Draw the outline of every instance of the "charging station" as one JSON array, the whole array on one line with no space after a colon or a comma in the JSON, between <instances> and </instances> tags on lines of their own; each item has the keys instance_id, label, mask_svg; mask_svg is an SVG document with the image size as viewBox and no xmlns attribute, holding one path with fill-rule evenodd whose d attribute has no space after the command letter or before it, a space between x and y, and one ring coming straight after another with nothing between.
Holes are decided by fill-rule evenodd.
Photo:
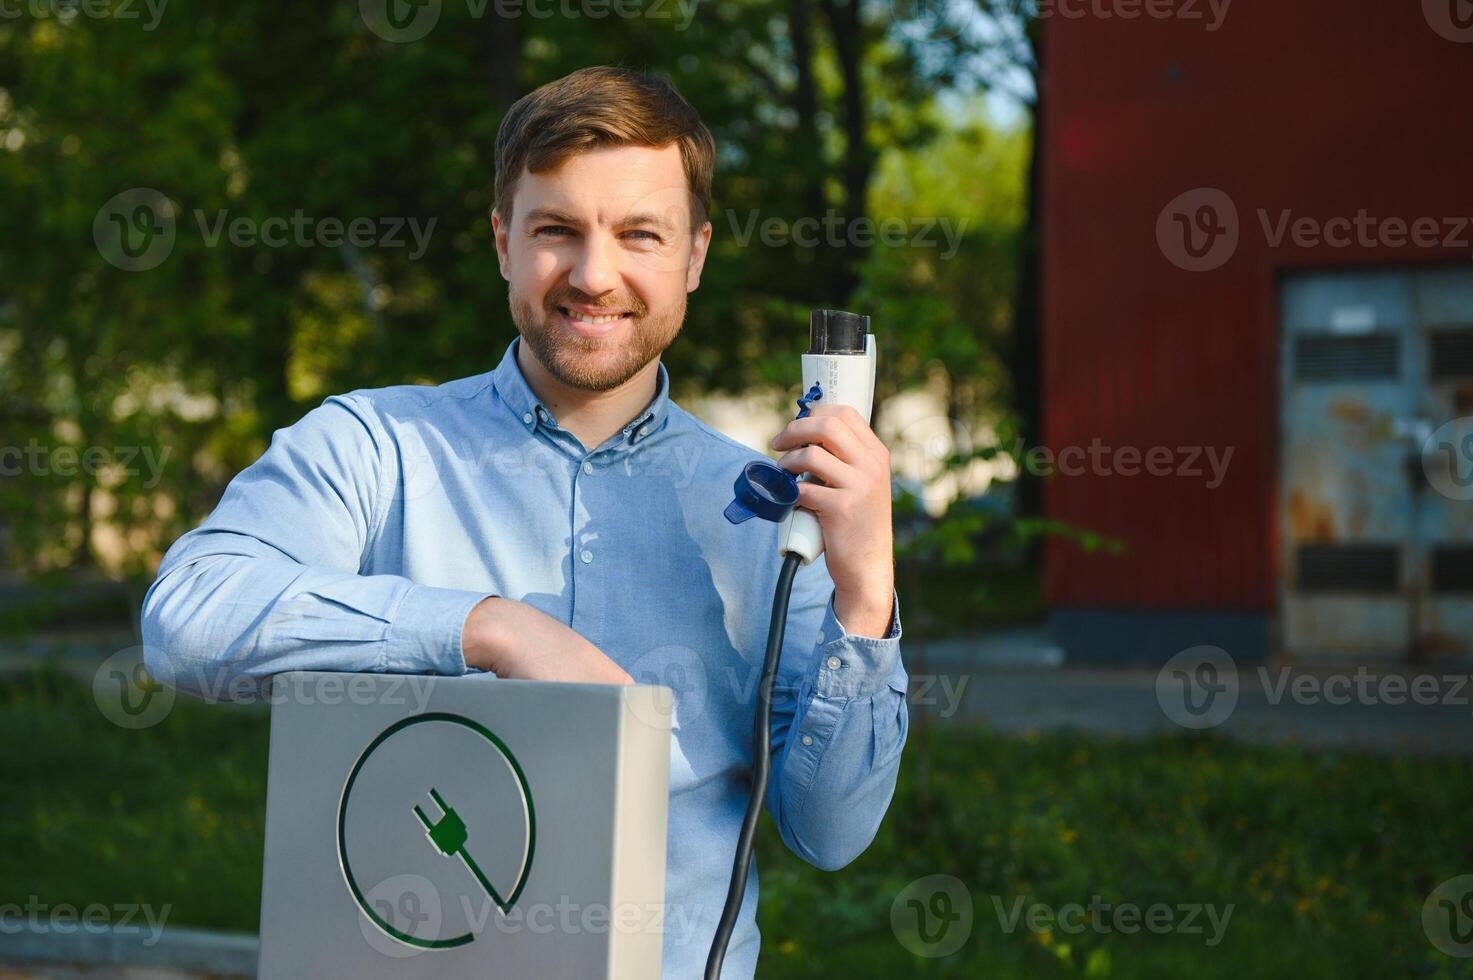
<instances>
[{"instance_id":1,"label":"charging station","mask_svg":"<svg viewBox=\"0 0 1473 980\"><path fill-rule=\"evenodd\" d=\"M543 683L501 679L485 674L459 677L293 672L273 678L259 976L275 978L359 977L364 978L649 978L661 974L672 693L665 687Z\"/></svg>"}]
</instances>

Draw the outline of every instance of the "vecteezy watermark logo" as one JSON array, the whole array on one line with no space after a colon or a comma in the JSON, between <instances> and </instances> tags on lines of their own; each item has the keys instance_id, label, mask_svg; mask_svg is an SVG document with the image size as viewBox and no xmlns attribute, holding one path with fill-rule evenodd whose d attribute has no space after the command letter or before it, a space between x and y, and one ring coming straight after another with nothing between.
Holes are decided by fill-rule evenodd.
<instances>
[{"instance_id":1,"label":"vecteezy watermark logo","mask_svg":"<svg viewBox=\"0 0 1473 980\"><path fill-rule=\"evenodd\" d=\"M1215 727L1225 721L1235 709L1239 693L1239 678L1234 660L1225 650L1211 646L1197 646L1183 651L1170 658L1158 673L1155 686L1158 703L1168 719L1185 728L1197 730Z\"/></svg>"},{"instance_id":2,"label":"vecteezy watermark logo","mask_svg":"<svg viewBox=\"0 0 1473 980\"><path fill-rule=\"evenodd\" d=\"M1452 672L1442 674L1418 673L1410 677L1398 672L1377 673L1363 666L1350 673L1295 673L1291 667L1283 666L1273 676L1267 667L1259 666L1256 673L1268 704L1275 706L1285 702L1300 705L1401 705L1409 703L1424 706L1439 705L1469 707L1470 674Z\"/></svg>"},{"instance_id":3,"label":"vecteezy watermark logo","mask_svg":"<svg viewBox=\"0 0 1473 980\"><path fill-rule=\"evenodd\" d=\"M1456 876L1440 884L1427 898L1422 909L1422 924L1427 937L1438 950L1452 957L1463 958L1473 957L1473 874Z\"/></svg>"},{"instance_id":4,"label":"vecteezy watermark logo","mask_svg":"<svg viewBox=\"0 0 1473 980\"><path fill-rule=\"evenodd\" d=\"M1201 21L1207 33L1214 33L1222 27L1233 0L1036 0L1037 16L1040 20L1055 18L1074 20L1088 18L1099 20L1164 20ZM1012 0L1019 4L1023 0Z\"/></svg>"},{"instance_id":5,"label":"vecteezy watermark logo","mask_svg":"<svg viewBox=\"0 0 1473 980\"><path fill-rule=\"evenodd\" d=\"M78 933L118 937L135 935L147 931L141 946L151 947L159 943L172 908L170 903L157 907L146 904L124 903L109 905L95 903L82 907L66 903L48 904L31 894L24 906L16 902L0 903L0 935L12 935L21 933L67 935Z\"/></svg>"},{"instance_id":6,"label":"vecteezy watermark logo","mask_svg":"<svg viewBox=\"0 0 1473 980\"><path fill-rule=\"evenodd\" d=\"M1087 447L1075 445L1055 449L1044 446L1027 447L1023 438L1015 441L1012 454L1022 470L1034 476L1051 477L1057 474L1067 477L1077 477L1088 473L1104 477L1132 477L1141 476L1203 479L1207 490L1221 487L1236 447L1156 445L1144 448L1133 446L1114 447L1106 444L1096 435Z\"/></svg>"},{"instance_id":7,"label":"vecteezy watermark logo","mask_svg":"<svg viewBox=\"0 0 1473 980\"><path fill-rule=\"evenodd\" d=\"M359 0L359 11L364 23L374 34L387 41L395 43L407 43L423 39L438 23L442 10L442 0Z\"/></svg>"},{"instance_id":8,"label":"vecteezy watermark logo","mask_svg":"<svg viewBox=\"0 0 1473 980\"><path fill-rule=\"evenodd\" d=\"M93 236L96 247L106 261L118 268L127 271L144 271L158 267L171 254L176 240L175 205L162 193L152 188L143 187L126 190L109 199L98 211L93 221Z\"/></svg>"},{"instance_id":9,"label":"vecteezy watermark logo","mask_svg":"<svg viewBox=\"0 0 1473 980\"><path fill-rule=\"evenodd\" d=\"M347 221L333 216L318 218L296 208L291 216L277 215L260 219L242 215L233 217L223 208L211 215L196 207L191 213L205 247L215 248L224 241L238 248L340 247L346 244L359 248L410 248L409 258L416 261L424 255L438 219L360 216ZM100 208L93 222L94 243L105 260L124 271L148 271L162 264L172 252L177 239L177 205L154 188L134 188L113 197Z\"/></svg>"},{"instance_id":10,"label":"vecteezy watermark logo","mask_svg":"<svg viewBox=\"0 0 1473 980\"><path fill-rule=\"evenodd\" d=\"M932 958L948 956L960 949L969 938L973 924L973 908L971 894L965 883L950 875L938 874L924 877L913 881L898 893L892 903L891 914L892 931L902 946L917 956Z\"/></svg>"},{"instance_id":11,"label":"vecteezy watermark logo","mask_svg":"<svg viewBox=\"0 0 1473 980\"><path fill-rule=\"evenodd\" d=\"M127 729L142 729L157 724L168 715L174 703L175 695L167 658L154 658L155 670L163 672L167 676L156 676L145 663L145 647L135 646L120 651L108 657L95 672L92 685L94 700L103 716L120 727Z\"/></svg>"},{"instance_id":12,"label":"vecteezy watermark logo","mask_svg":"<svg viewBox=\"0 0 1473 980\"><path fill-rule=\"evenodd\" d=\"M1450 500L1464 502L1473 500L1473 417L1462 417L1445 422L1428 436L1422 448L1422 465L1428 482L1436 492Z\"/></svg>"},{"instance_id":13,"label":"vecteezy watermark logo","mask_svg":"<svg viewBox=\"0 0 1473 980\"><path fill-rule=\"evenodd\" d=\"M1473 217L1453 215L1433 216L1376 215L1361 207L1355 213L1325 216L1298 213L1293 209L1260 207L1252 211L1264 246L1271 250L1291 249L1310 250L1359 248L1473 250ZM1223 191L1200 187L1177 196L1158 216L1156 234L1163 256L1182 269L1195 272L1212 271L1226 264L1235 255L1243 231L1236 205Z\"/></svg>"},{"instance_id":14,"label":"vecteezy watermark logo","mask_svg":"<svg viewBox=\"0 0 1473 980\"><path fill-rule=\"evenodd\" d=\"M381 954L393 958L412 957L435 947L431 944L441 931L445 907L438 890L428 878L415 874L399 874L388 877L367 891L363 897L368 907L373 908L374 918L359 916L360 932L370 947ZM404 942L399 936L417 937L425 942ZM385 931L385 924L393 931Z\"/></svg>"},{"instance_id":15,"label":"vecteezy watermark logo","mask_svg":"<svg viewBox=\"0 0 1473 980\"><path fill-rule=\"evenodd\" d=\"M1261 207L1256 213L1265 241L1270 248L1277 249L1288 245L1303 249L1327 247L1341 249L1354 247L1400 249L1410 246L1422 249L1469 249L1473 244L1468 232L1473 219L1455 216L1435 217L1426 215L1413 218L1374 215L1364 208L1358 210L1354 216L1342 215L1324 218L1308 215L1296 215L1292 209L1279 208L1275 213Z\"/></svg>"},{"instance_id":16,"label":"vecteezy watermark logo","mask_svg":"<svg viewBox=\"0 0 1473 980\"><path fill-rule=\"evenodd\" d=\"M1012 934L1022 925L1035 934L1051 933L1056 930L1068 935L1076 935L1091 931L1100 934L1116 933L1129 935L1143 931L1154 934L1206 935L1205 946L1216 947L1221 943L1235 908L1233 904L1219 906L1209 903L1155 903L1145 906L1129 902L1108 902L1098 895L1093 896L1088 904L1068 903L1055 907L1040 902L1025 906L1026 896L1015 896L1010 904L1002 896L994 895L991 899L1000 929L1005 934Z\"/></svg>"},{"instance_id":17,"label":"vecteezy watermark logo","mask_svg":"<svg viewBox=\"0 0 1473 980\"><path fill-rule=\"evenodd\" d=\"M665 645L648 650L630 665L627 672L636 684L655 686L659 688L652 703L636 699L632 703L633 714L646 724L657 729L679 729L692 723L704 714L710 700L711 684L704 660L692 649L679 645Z\"/></svg>"},{"instance_id":18,"label":"vecteezy watermark logo","mask_svg":"<svg viewBox=\"0 0 1473 980\"><path fill-rule=\"evenodd\" d=\"M143 476L142 489L152 489L159 484L172 447L165 445L156 452L154 446L124 445L107 447L93 445L80 450L72 445L49 446L32 437L25 446L16 445L0 446L0 476L73 477L81 473L99 478L107 485L114 485L111 481Z\"/></svg>"},{"instance_id":19,"label":"vecteezy watermark logo","mask_svg":"<svg viewBox=\"0 0 1473 980\"><path fill-rule=\"evenodd\" d=\"M689 27L700 0L466 0L467 14L474 20L485 19L489 7L498 20L514 20L525 16L535 20L546 20L551 18L600 20L612 17L627 19L674 20L673 30L684 31ZM370 31L384 40L394 43L409 43L425 38L439 22L442 10L442 0L359 0L360 16Z\"/></svg>"},{"instance_id":20,"label":"vecteezy watermark logo","mask_svg":"<svg viewBox=\"0 0 1473 980\"><path fill-rule=\"evenodd\" d=\"M125 21L140 19L145 9L149 18L142 26L143 31L152 32L158 25L164 13L168 0L89 0L0 0L0 22L18 19L28 13L34 19L54 18L63 23L69 23L79 16L95 20L114 20Z\"/></svg>"},{"instance_id":21,"label":"vecteezy watermark logo","mask_svg":"<svg viewBox=\"0 0 1473 980\"><path fill-rule=\"evenodd\" d=\"M1423 0L1422 5L1425 18L1434 31L1444 38L1457 43L1473 43L1473 0Z\"/></svg>"},{"instance_id":22,"label":"vecteezy watermark logo","mask_svg":"<svg viewBox=\"0 0 1473 980\"><path fill-rule=\"evenodd\" d=\"M1232 199L1223 190L1203 187L1184 192L1167 204L1158 217L1156 232L1159 247L1167 259L1184 270L1195 272L1210 271L1222 267L1235 253L1239 242L1240 228L1238 212Z\"/></svg>"},{"instance_id":23,"label":"vecteezy watermark logo","mask_svg":"<svg viewBox=\"0 0 1473 980\"><path fill-rule=\"evenodd\" d=\"M954 223L947 217L884 218L878 221L867 217L846 218L830 208L823 218L804 216L791 221L777 216L762 218L758 209L749 209L744 217L729 208L726 214L733 240L740 247L747 247L755 233L762 246L780 248L791 244L803 248L841 248L846 246L866 248L876 244L891 248L939 248L939 258L946 260L956 255L969 222L964 216Z\"/></svg>"}]
</instances>

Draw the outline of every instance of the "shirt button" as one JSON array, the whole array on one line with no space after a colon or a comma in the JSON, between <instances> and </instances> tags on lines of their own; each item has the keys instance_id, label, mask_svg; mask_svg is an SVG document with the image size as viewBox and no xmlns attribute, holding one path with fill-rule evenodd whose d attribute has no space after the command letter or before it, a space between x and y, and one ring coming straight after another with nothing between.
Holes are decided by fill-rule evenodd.
<instances>
[{"instance_id":1,"label":"shirt button","mask_svg":"<svg viewBox=\"0 0 1473 980\"><path fill-rule=\"evenodd\" d=\"M591 462L585 461L582 465L582 472L586 475L591 475L593 472L593 466Z\"/></svg>"},{"instance_id":2,"label":"shirt button","mask_svg":"<svg viewBox=\"0 0 1473 980\"><path fill-rule=\"evenodd\" d=\"M803 735L802 738L802 744L806 746L812 745L814 741L812 735Z\"/></svg>"},{"instance_id":3,"label":"shirt button","mask_svg":"<svg viewBox=\"0 0 1473 980\"><path fill-rule=\"evenodd\" d=\"M582 562L586 564L591 563L593 559L593 553L589 550L586 549L581 551L580 558Z\"/></svg>"},{"instance_id":4,"label":"shirt button","mask_svg":"<svg viewBox=\"0 0 1473 980\"><path fill-rule=\"evenodd\" d=\"M533 420L533 415L530 413L526 413L522 416L524 423L530 424Z\"/></svg>"},{"instance_id":5,"label":"shirt button","mask_svg":"<svg viewBox=\"0 0 1473 980\"><path fill-rule=\"evenodd\" d=\"M827 666L831 669L836 670L840 668L841 664L840 658L836 656L830 656L827 661Z\"/></svg>"}]
</instances>

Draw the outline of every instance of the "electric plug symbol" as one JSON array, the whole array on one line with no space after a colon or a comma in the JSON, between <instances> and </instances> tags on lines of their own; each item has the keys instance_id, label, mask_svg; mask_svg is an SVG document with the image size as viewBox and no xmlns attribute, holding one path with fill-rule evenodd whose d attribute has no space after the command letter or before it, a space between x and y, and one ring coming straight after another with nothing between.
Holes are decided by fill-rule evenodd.
<instances>
[{"instance_id":1,"label":"electric plug symbol","mask_svg":"<svg viewBox=\"0 0 1473 980\"><path fill-rule=\"evenodd\" d=\"M452 807L448 806L435 789L431 788L429 792L431 797L444 813L438 823L432 823L417 804L412 808L426 829L428 838L444 856L451 856L463 849L468 837L467 829L464 822Z\"/></svg>"},{"instance_id":2,"label":"electric plug symbol","mask_svg":"<svg viewBox=\"0 0 1473 980\"><path fill-rule=\"evenodd\" d=\"M452 807L448 805L435 788L431 787L428 793L443 813L438 821L432 821L417 804L413 806L413 811L425 828L427 837L443 857L458 856L503 914L507 911L507 904L485 876L466 848L468 830L464 821Z\"/></svg>"}]
</instances>

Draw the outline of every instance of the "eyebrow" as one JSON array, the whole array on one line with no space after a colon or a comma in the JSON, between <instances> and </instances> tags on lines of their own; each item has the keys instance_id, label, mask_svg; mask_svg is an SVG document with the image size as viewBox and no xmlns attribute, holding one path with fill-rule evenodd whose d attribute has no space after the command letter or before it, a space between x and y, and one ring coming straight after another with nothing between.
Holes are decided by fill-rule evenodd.
<instances>
[{"instance_id":1,"label":"eyebrow","mask_svg":"<svg viewBox=\"0 0 1473 980\"><path fill-rule=\"evenodd\" d=\"M525 220L528 226L543 222L547 222L581 228L585 222L566 212L550 207L540 207L527 212ZM627 216L617 222L616 227L624 228L646 226L650 226L664 230L671 226L657 213L635 213Z\"/></svg>"},{"instance_id":2,"label":"eyebrow","mask_svg":"<svg viewBox=\"0 0 1473 980\"><path fill-rule=\"evenodd\" d=\"M526 216L526 223L530 225L540 222L549 222L574 226L581 226L582 222L568 213L553 208L541 207L529 211Z\"/></svg>"},{"instance_id":3,"label":"eyebrow","mask_svg":"<svg viewBox=\"0 0 1473 980\"><path fill-rule=\"evenodd\" d=\"M652 226L663 230L671 226L657 213L640 213L627 216L617 224L622 227L645 226Z\"/></svg>"}]
</instances>

